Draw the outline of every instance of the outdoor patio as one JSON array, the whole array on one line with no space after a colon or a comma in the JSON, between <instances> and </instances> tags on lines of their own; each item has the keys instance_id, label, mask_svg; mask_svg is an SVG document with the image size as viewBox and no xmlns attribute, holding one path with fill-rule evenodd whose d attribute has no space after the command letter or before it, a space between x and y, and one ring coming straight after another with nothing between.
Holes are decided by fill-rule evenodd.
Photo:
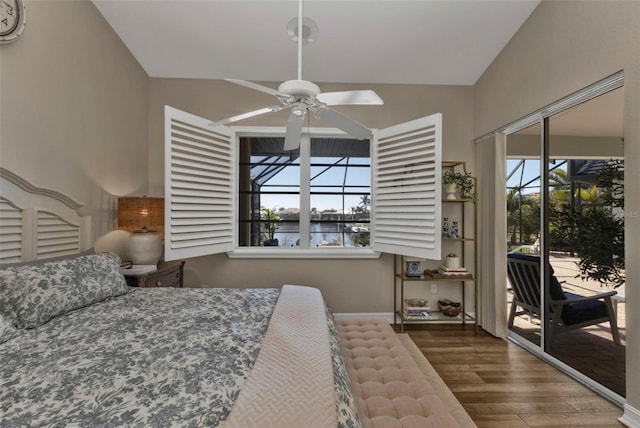
<instances>
[{"instance_id":1,"label":"outdoor patio","mask_svg":"<svg viewBox=\"0 0 640 428\"><path fill-rule=\"evenodd\" d=\"M555 357L610 389L623 396L625 395L625 366L626 332L624 290L624 285L615 290L619 293L614 298L614 304L617 314L617 320L622 346L617 345L613 342L608 322L564 333L558 336L552 344L550 352ZM560 281L564 290L570 292L586 296L592 295L612 290L592 281L585 281L575 275L579 273L576 263L579 258L562 255L551 255L550 260L554 270L556 278ZM540 323L538 319L531 319L525 315L516 317L513 330L520 335L535 344L540 344ZM511 305L512 292L508 292L508 310Z\"/></svg>"}]
</instances>

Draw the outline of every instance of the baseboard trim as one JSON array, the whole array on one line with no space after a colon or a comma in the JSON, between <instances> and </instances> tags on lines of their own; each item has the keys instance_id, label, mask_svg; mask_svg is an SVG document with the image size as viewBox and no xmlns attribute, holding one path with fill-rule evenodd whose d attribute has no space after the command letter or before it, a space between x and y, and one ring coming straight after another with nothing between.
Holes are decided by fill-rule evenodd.
<instances>
[{"instance_id":1,"label":"baseboard trim","mask_svg":"<svg viewBox=\"0 0 640 428\"><path fill-rule=\"evenodd\" d=\"M640 427L640 410L633 407L628 404L624 404L624 412L623 416L618 419L618 421L628 427Z\"/></svg>"},{"instance_id":2,"label":"baseboard trim","mask_svg":"<svg viewBox=\"0 0 640 428\"><path fill-rule=\"evenodd\" d=\"M394 318L393 313L382 312L384 313L333 313L335 319L338 320L366 319L383 319L392 324L394 323Z\"/></svg>"}]
</instances>

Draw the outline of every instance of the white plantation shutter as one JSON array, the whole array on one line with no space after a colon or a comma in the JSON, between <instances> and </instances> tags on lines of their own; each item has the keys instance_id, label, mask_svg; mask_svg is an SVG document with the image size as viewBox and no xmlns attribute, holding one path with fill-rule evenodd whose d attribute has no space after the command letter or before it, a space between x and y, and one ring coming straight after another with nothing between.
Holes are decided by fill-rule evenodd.
<instances>
[{"instance_id":1,"label":"white plantation shutter","mask_svg":"<svg viewBox=\"0 0 640 428\"><path fill-rule=\"evenodd\" d=\"M232 129L225 127L211 128L208 124L212 122L165 105L165 261L230 251L234 248L234 221L235 182L233 173L235 162L235 136Z\"/></svg>"},{"instance_id":2,"label":"white plantation shutter","mask_svg":"<svg viewBox=\"0 0 640 428\"><path fill-rule=\"evenodd\" d=\"M441 131L442 115L439 113L374 132L374 169L372 183L373 241L375 250L395 254L419 258L441 260L441 145L442 135Z\"/></svg>"}]
</instances>

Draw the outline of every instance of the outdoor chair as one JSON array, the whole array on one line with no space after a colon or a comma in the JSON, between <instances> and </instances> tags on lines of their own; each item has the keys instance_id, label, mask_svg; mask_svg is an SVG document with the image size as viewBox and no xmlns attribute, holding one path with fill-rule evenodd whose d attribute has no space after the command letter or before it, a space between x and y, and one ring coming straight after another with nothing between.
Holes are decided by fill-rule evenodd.
<instances>
[{"instance_id":1,"label":"outdoor chair","mask_svg":"<svg viewBox=\"0 0 640 428\"><path fill-rule=\"evenodd\" d=\"M591 296L584 296L564 291L554 274L553 269L549 265L550 275L550 294L551 300L549 306L550 311L548 328L549 344L553 341L554 337L563 332L609 321L614 342L620 346L620 339L616 321L616 315L613 309L611 297L617 294L615 290ZM507 258L507 275L513 291L513 299L510 310L508 322L508 327L512 328L516 315L528 314L542 319L540 288L540 257L521 253L508 253ZM523 310L517 311L518 306Z\"/></svg>"}]
</instances>

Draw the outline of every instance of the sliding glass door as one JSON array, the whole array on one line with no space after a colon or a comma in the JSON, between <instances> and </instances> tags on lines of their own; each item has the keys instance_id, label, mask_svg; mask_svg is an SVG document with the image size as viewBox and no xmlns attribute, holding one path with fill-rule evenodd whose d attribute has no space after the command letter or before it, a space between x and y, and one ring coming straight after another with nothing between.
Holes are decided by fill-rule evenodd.
<instances>
[{"instance_id":1,"label":"sliding glass door","mask_svg":"<svg viewBox=\"0 0 640 428\"><path fill-rule=\"evenodd\" d=\"M522 126L507 136L507 211L508 273L509 335L530 349L548 358L570 374L611 395L625 397L625 355L624 242L624 169L622 123L622 83L616 87L606 87L591 97L586 95L572 103L565 100L564 107L549 108L548 114L543 111L526 126Z\"/></svg>"},{"instance_id":2,"label":"sliding glass door","mask_svg":"<svg viewBox=\"0 0 640 428\"><path fill-rule=\"evenodd\" d=\"M551 278L545 285L553 299L554 287L572 304L552 307L560 312L557 325L550 323L547 327L545 352L623 397L625 392L624 257L624 165L622 141L622 87L547 118L549 158L546 174L547 188L546 195L548 220L546 226L546 232Z\"/></svg>"}]
</instances>

